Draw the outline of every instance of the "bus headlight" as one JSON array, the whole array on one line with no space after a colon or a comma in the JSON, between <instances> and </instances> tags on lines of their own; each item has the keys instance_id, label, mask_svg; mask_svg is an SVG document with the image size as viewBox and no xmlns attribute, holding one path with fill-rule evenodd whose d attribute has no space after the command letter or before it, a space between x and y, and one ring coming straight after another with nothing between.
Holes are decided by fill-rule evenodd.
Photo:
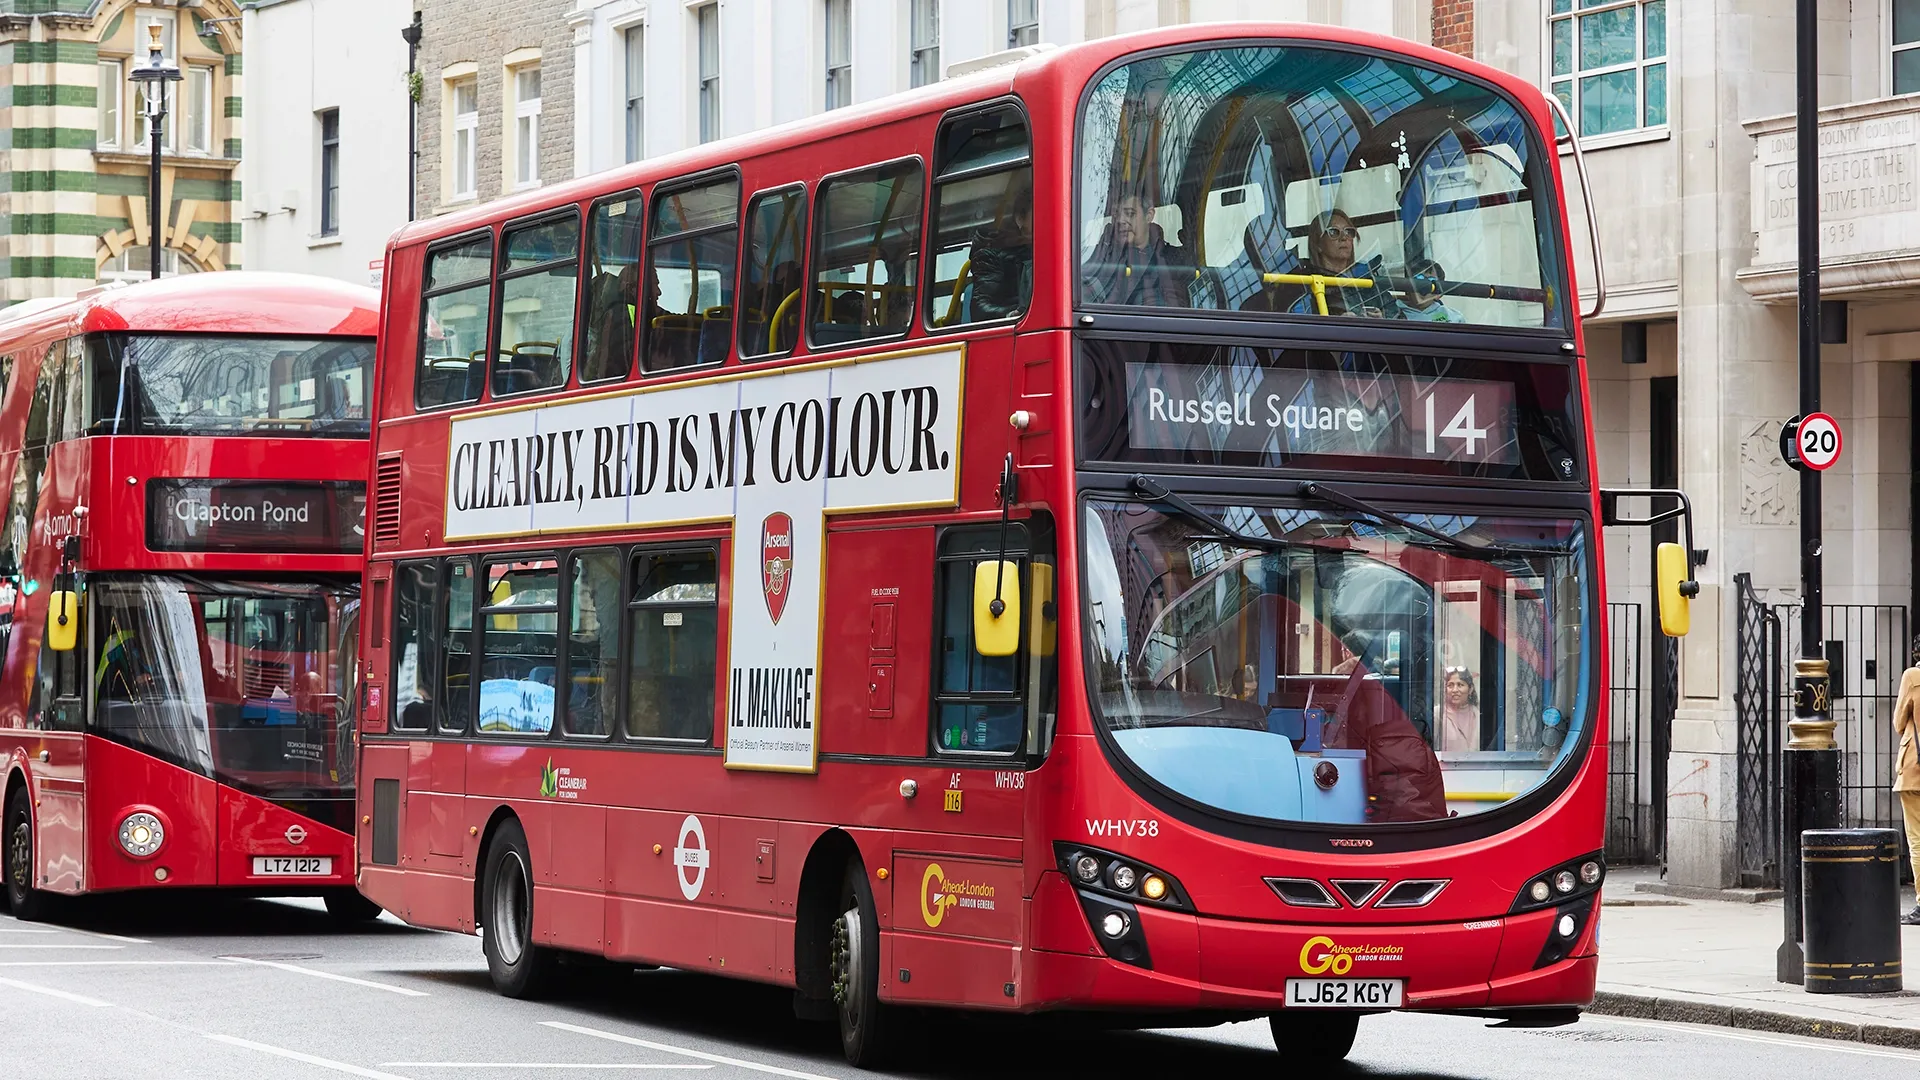
<instances>
[{"instance_id":1,"label":"bus headlight","mask_svg":"<svg viewBox=\"0 0 1920 1080\"><path fill-rule=\"evenodd\" d=\"M118 836L119 844L127 854L135 858L148 858L160 849L165 839L165 830L157 815L143 811L137 811L126 816L119 825Z\"/></svg>"}]
</instances>

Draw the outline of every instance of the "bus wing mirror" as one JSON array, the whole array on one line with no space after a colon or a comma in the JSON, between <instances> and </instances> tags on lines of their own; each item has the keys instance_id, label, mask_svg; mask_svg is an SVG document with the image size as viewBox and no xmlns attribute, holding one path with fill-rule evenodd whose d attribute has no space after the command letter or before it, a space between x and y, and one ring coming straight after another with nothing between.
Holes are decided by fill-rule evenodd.
<instances>
[{"instance_id":1,"label":"bus wing mirror","mask_svg":"<svg viewBox=\"0 0 1920 1080\"><path fill-rule=\"evenodd\" d=\"M48 647L55 652L66 652L74 650L77 643L79 623L77 596L72 590L60 590L50 593L47 638Z\"/></svg>"},{"instance_id":2,"label":"bus wing mirror","mask_svg":"<svg viewBox=\"0 0 1920 1080\"><path fill-rule=\"evenodd\" d=\"M982 656L993 657L1012 656L1017 651L1021 621L1020 582L1017 563L1011 560L989 560L976 563L972 605L975 650Z\"/></svg>"},{"instance_id":3,"label":"bus wing mirror","mask_svg":"<svg viewBox=\"0 0 1920 1080\"><path fill-rule=\"evenodd\" d=\"M1662 632L1670 637L1686 636L1690 628L1690 600L1698 591L1698 584L1689 578L1687 552L1680 543L1660 543L1656 550L1656 564L1658 611Z\"/></svg>"}]
</instances>

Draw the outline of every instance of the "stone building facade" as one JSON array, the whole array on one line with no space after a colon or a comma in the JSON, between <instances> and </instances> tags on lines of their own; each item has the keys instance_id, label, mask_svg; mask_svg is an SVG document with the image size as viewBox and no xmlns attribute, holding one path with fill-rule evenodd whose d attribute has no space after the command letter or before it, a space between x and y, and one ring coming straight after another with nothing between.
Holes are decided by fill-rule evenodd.
<instances>
[{"instance_id":1,"label":"stone building facade","mask_svg":"<svg viewBox=\"0 0 1920 1080\"><path fill-rule=\"evenodd\" d=\"M239 4L231 0L0 0L0 91L9 106L0 112L0 246L5 258L0 302L70 295L100 279L147 276L149 243L159 242L167 274L237 267L243 264L240 166L244 91ZM145 62L149 23L160 25L168 58L185 76L169 90L169 112L163 132L162 229L158 239L149 236L149 155L139 93L127 77L133 65Z\"/></svg>"},{"instance_id":2,"label":"stone building facade","mask_svg":"<svg viewBox=\"0 0 1920 1080\"><path fill-rule=\"evenodd\" d=\"M420 83L416 192L419 216L428 216L574 176L574 33L566 0L419 0L412 7L421 13L422 35L417 61Z\"/></svg>"}]
</instances>

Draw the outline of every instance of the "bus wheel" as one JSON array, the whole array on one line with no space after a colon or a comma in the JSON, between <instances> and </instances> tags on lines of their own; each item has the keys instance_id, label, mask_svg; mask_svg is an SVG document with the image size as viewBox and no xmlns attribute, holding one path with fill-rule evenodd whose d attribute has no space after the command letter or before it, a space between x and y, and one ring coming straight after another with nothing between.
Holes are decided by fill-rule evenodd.
<instances>
[{"instance_id":1,"label":"bus wheel","mask_svg":"<svg viewBox=\"0 0 1920 1080\"><path fill-rule=\"evenodd\" d=\"M33 830L28 791L24 786L15 791L8 803L4 819L4 832L0 837L4 842L5 853L4 866L6 893L14 917L23 921L43 921L50 916L51 897L33 887Z\"/></svg>"},{"instance_id":2,"label":"bus wheel","mask_svg":"<svg viewBox=\"0 0 1920 1080\"><path fill-rule=\"evenodd\" d=\"M367 922L378 918L383 909L352 888L331 889L323 895L323 901L330 917L336 922L345 924Z\"/></svg>"},{"instance_id":3,"label":"bus wheel","mask_svg":"<svg viewBox=\"0 0 1920 1080\"><path fill-rule=\"evenodd\" d=\"M1359 1013L1320 1013L1280 1012L1269 1015L1271 1033L1277 1049L1290 1059L1304 1066L1332 1064L1344 1060L1350 1052L1356 1038Z\"/></svg>"},{"instance_id":4,"label":"bus wheel","mask_svg":"<svg viewBox=\"0 0 1920 1080\"><path fill-rule=\"evenodd\" d=\"M491 980L497 992L512 998L539 998L551 984L557 957L552 950L532 944L533 900L529 855L523 829L516 820L508 820L501 825L489 848L484 870L483 945Z\"/></svg>"},{"instance_id":5,"label":"bus wheel","mask_svg":"<svg viewBox=\"0 0 1920 1080\"><path fill-rule=\"evenodd\" d=\"M834 923L830 941L831 988L845 1059L856 1067L872 1069L883 1065L890 1049L890 1039L898 1020L897 1012L878 1000L879 962L878 922L874 901L861 864L855 860L847 866L841 894L841 914Z\"/></svg>"}]
</instances>

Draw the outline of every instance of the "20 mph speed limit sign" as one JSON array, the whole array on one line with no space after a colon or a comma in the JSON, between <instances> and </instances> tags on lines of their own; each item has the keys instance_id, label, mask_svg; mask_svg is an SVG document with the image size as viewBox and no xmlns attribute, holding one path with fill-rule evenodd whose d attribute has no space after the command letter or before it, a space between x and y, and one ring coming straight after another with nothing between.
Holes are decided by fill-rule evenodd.
<instances>
[{"instance_id":1,"label":"20 mph speed limit sign","mask_svg":"<svg viewBox=\"0 0 1920 1080\"><path fill-rule=\"evenodd\" d=\"M1813 413L1789 423L1783 434L1782 442L1789 464L1796 468L1823 471L1831 467L1838 461L1843 444L1841 429L1834 417L1824 413Z\"/></svg>"}]
</instances>

